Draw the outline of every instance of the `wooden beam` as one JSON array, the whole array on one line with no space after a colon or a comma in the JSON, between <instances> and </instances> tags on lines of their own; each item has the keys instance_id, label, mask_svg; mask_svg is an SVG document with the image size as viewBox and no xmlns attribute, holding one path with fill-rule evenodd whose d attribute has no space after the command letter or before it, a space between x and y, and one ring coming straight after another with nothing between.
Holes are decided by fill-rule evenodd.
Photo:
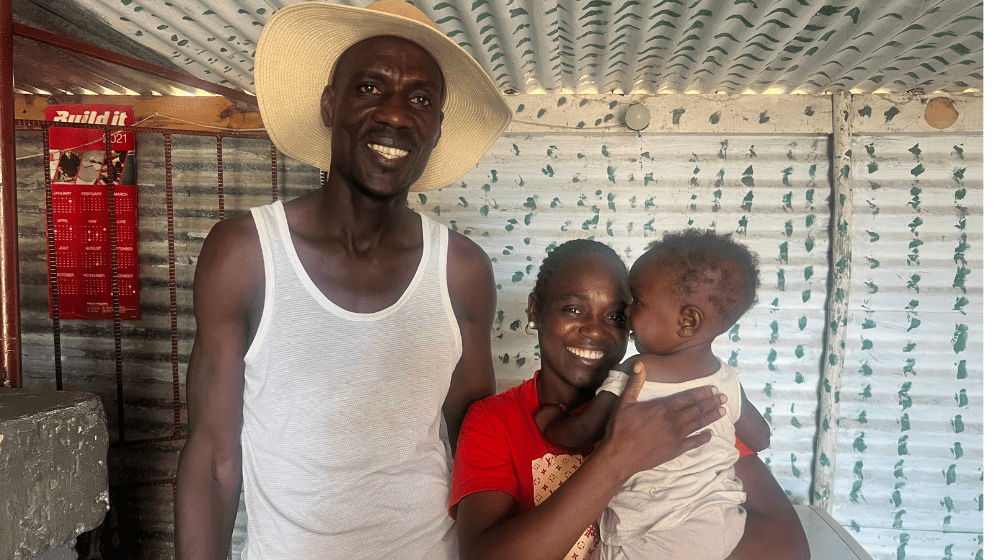
<instances>
[{"instance_id":1,"label":"wooden beam","mask_svg":"<svg viewBox=\"0 0 1000 560\"><path fill-rule=\"evenodd\" d=\"M18 94L14 96L14 115L16 119L45 120L44 111L50 105L73 104L106 104L125 105L133 107L136 126L171 128L179 130L198 130L202 131L218 129L249 131L263 130L263 124L256 106L250 106L218 96L161 96L149 97L127 96L47 96Z\"/></svg>"},{"instance_id":2,"label":"wooden beam","mask_svg":"<svg viewBox=\"0 0 1000 560\"><path fill-rule=\"evenodd\" d=\"M809 503L830 512L834 493L837 437L840 417L839 395L844 374L851 279L853 208L853 176L851 172L851 143L854 114L851 93L835 91L832 95L833 159L833 223L831 229L831 252L830 285L825 308L827 313L819 393L819 421L814 452L813 487Z\"/></svg>"},{"instance_id":3,"label":"wooden beam","mask_svg":"<svg viewBox=\"0 0 1000 560\"><path fill-rule=\"evenodd\" d=\"M624 114L632 103L643 103L652 117L648 126L639 135L662 134L834 134L831 94L679 95L615 95L547 94L542 95L515 95L503 97L514 114L506 133L636 134L624 124ZM851 95L855 133L928 132L983 132L983 100L982 94L954 94L937 93L926 95ZM935 128L927 121L927 111L933 98L944 98L956 114L956 120L944 128Z\"/></svg>"}]
</instances>

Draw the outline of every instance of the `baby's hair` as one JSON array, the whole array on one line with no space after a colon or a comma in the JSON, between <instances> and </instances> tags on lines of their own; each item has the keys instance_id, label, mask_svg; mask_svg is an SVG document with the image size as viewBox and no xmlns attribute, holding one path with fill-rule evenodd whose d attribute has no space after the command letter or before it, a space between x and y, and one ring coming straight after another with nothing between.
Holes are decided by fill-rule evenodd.
<instances>
[{"instance_id":1,"label":"baby's hair","mask_svg":"<svg viewBox=\"0 0 1000 560\"><path fill-rule=\"evenodd\" d=\"M656 241L642 257L670 267L675 276L674 291L684 297L702 293L719 313L727 330L755 303L760 277L758 257L742 244L734 240L731 233L719 234L713 230L688 229L681 232L665 234L662 240Z\"/></svg>"},{"instance_id":2,"label":"baby's hair","mask_svg":"<svg viewBox=\"0 0 1000 560\"><path fill-rule=\"evenodd\" d=\"M543 260L539 268L533 293L539 306L543 305L547 296L551 282L565 264L578 256L591 254L605 256L620 267L623 276L628 276L627 268L619 255L610 247L598 241L586 239L575 239L563 243L553 249Z\"/></svg>"}]
</instances>

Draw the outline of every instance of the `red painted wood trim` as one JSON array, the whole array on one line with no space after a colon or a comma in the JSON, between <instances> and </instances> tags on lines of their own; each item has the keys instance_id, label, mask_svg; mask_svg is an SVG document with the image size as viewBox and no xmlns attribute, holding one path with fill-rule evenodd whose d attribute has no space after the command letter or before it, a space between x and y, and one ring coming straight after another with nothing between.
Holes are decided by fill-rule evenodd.
<instances>
[{"instance_id":1,"label":"red painted wood trim","mask_svg":"<svg viewBox=\"0 0 1000 560\"><path fill-rule=\"evenodd\" d=\"M2 366L0 373L0 386L21 387L21 358L18 243L17 232L16 170L14 126L13 61L13 40L11 32L13 21L11 0L0 0L0 73L5 79L0 80L0 150L0 213L0 287L2 294L0 309L2 330L0 334Z\"/></svg>"}]
</instances>

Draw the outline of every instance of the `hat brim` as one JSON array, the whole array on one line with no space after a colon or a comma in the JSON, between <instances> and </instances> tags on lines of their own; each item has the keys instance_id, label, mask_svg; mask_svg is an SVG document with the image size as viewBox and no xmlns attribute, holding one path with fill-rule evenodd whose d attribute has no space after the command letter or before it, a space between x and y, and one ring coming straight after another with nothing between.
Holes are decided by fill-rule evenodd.
<instances>
[{"instance_id":1,"label":"hat brim","mask_svg":"<svg viewBox=\"0 0 1000 560\"><path fill-rule=\"evenodd\" d=\"M320 110L321 95L329 81L334 64L348 47L367 38L386 35L402 37L420 45L432 55L440 66L447 88L441 135L422 175L409 190L420 191L443 187L456 181L477 163L509 123L511 114L496 85L471 55L437 29L406 17L366 9L323 2L302 2L281 9L269 19L260 36L255 56L254 78L258 104L264 124L273 142L281 152L323 170L328 169L331 157L331 133L323 122Z\"/></svg>"}]
</instances>

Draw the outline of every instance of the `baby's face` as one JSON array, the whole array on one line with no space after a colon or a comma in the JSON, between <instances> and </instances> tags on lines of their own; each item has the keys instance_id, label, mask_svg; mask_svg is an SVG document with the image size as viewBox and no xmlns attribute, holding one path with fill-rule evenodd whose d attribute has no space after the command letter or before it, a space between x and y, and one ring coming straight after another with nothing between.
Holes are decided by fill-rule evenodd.
<instances>
[{"instance_id":1,"label":"baby's face","mask_svg":"<svg viewBox=\"0 0 1000 560\"><path fill-rule=\"evenodd\" d=\"M683 305L671 287L674 277L669 268L658 263L640 258L631 269L629 276L629 285L632 297L632 302L626 311L636 348L639 352L661 355L668 354L683 341L678 335L681 325L681 309Z\"/></svg>"}]
</instances>

